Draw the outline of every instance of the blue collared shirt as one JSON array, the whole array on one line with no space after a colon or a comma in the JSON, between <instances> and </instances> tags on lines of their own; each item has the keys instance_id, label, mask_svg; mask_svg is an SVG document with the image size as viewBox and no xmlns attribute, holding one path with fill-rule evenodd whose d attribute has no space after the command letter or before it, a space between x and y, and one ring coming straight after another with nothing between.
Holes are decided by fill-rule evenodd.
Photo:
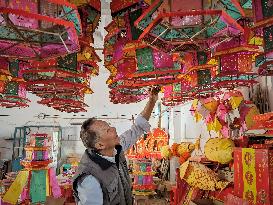
<instances>
[{"instance_id":1,"label":"blue collared shirt","mask_svg":"<svg viewBox=\"0 0 273 205\"><path fill-rule=\"evenodd\" d=\"M83 180L81 184L78 184L78 189L77 187L78 195L80 200L79 205L103 205L103 195L101 187L97 179L91 175L89 175ZM136 118L134 125L133 123L132 128L128 130L121 135L120 136L120 143L124 151L128 150L131 146L135 144L136 142L144 133L149 131L151 127L149 123L145 118L140 115ZM111 162L115 163L115 157L101 156Z\"/></svg>"}]
</instances>

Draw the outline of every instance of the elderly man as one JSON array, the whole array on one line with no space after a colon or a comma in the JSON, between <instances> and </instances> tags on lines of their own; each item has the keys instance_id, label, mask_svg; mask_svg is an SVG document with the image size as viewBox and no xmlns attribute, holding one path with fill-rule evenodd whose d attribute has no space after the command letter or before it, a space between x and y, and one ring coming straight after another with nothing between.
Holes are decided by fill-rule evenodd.
<instances>
[{"instance_id":1,"label":"elderly man","mask_svg":"<svg viewBox=\"0 0 273 205\"><path fill-rule=\"evenodd\" d=\"M80 135L84 145L87 149L83 155L76 175L74 178L73 185L74 195L78 205L132 205L132 201L131 182L125 157L123 152L131 147L138 140L140 136L149 131L150 127L148 121L151 115L153 109L158 98L158 88L154 88L151 93L148 101L144 109L136 119L131 128L120 136L117 136L116 128L110 126L107 122L91 118L85 121L82 125Z\"/></svg>"}]
</instances>

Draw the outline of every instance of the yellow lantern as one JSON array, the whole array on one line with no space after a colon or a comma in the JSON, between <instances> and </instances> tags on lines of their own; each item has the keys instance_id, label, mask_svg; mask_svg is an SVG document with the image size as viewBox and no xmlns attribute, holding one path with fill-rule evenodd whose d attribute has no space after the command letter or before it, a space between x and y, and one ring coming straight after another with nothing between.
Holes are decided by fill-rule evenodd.
<instances>
[{"instance_id":1,"label":"yellow lantern","mask_svg":"<svg viewBox=\"0 0 273 205\"><path fill-rule=\"evenodd\" d=\"M233 149L235 146L234 142L230 139L224 138L212 138L214 139L210 139L206 142L204 152L205 150L205 155L209 160L221 163L222 164L227 164L233 159L232 152L233 154Z\"/></svg>"}]
</instances>

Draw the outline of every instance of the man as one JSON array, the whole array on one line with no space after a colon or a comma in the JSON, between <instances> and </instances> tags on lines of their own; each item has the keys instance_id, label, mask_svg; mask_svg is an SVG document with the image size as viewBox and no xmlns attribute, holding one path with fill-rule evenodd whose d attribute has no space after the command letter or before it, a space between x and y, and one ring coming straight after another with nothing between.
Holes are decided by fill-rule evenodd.
<instances>
[{"instance_id":1,"label":"man","mask_svg":"<svg viewBox=\"0 0 273 205\"><path fill-rule=\"evenodd\" d=\"M151 92L149 99L144 109L136 119L130 130L127 131L119 137L117 135L116 128L110 126L107 122L91 118L87 120L82 124L80 136L84 144L87 149L83 155L73 182L73 189L75 198L78 205L132 205L131 179L130 178L126 161L123 151L127 150L138 140L140 136L149 131L150 125L148 122L155 104L158 99L158 88L154 88Z\"/></svg>"}]
</instances>

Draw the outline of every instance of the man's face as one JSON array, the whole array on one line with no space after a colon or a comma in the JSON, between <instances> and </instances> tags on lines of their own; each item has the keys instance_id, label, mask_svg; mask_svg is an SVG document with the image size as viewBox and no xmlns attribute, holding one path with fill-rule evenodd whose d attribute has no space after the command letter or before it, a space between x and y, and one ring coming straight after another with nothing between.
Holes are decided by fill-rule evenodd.
<instances>
[{"instance_id":1,"label":"man's face","mask_svg":"<svg viewBox=\"0 0 273 205\"><path fill-rule=\"evenodd\" d=\"M120 143L120 141L116 131L116 129L115 127L111 127L107 122L99 120L96 120L92 125L90 128L98 134L99 138L99 139L96 145L96 148L101 150L105 149L109 149L113 148Z\"/></svg>"}]
</instances>

